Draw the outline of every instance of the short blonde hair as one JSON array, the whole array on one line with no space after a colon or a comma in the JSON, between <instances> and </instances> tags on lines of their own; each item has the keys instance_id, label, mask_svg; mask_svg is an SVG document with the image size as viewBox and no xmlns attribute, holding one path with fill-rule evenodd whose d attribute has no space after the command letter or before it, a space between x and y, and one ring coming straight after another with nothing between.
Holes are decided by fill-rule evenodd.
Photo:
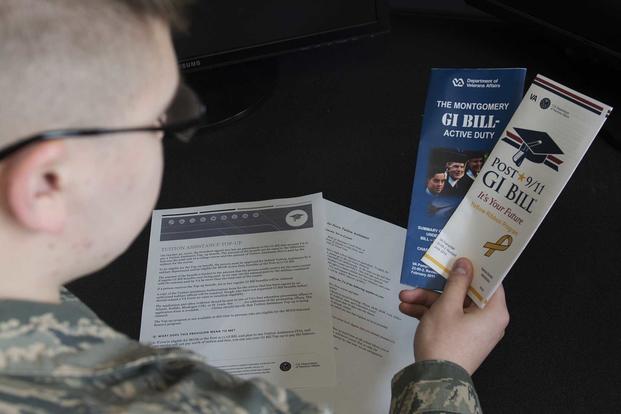
<instances>
[{"instance_id":1,"label":"short blonde hair","mask_svg":"<svg viewBox=\"0 0 621 414\"><path fill-rule=\"evenodd\" d=\"M157 0L0 0L0 146L41 130L74 127L113 126L106 123L133 99L139 89L145 87L144 71L154 63L153 47L155 28L183 25L182 5L187 1Z\"/></svg>"}]
</instances>

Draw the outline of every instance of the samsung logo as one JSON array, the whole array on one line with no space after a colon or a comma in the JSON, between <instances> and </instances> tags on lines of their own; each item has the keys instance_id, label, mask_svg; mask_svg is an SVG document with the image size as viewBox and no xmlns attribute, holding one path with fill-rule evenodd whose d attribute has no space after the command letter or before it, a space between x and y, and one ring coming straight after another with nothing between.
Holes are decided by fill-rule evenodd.
<instances>
[{"instance_id":1,"label":"samsung logo","mask_svg":"<svg viewBox=\"0 0 621 414\"><path fill-rule=\"evenodd\" d=\"M201 61L200 59L196 59L191 61L180 63L181 69L188 69L198 67L201 65Z\"/></svg>"}]
</instances>

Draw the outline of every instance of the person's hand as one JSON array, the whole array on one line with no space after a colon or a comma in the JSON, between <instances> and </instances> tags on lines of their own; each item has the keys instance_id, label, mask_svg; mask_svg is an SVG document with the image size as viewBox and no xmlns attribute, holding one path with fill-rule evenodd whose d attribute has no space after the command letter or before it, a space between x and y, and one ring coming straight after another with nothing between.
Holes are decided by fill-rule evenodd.
<instances>
[{"instance_id":1,"label":"person's hand","mask_svg":"<svg viewBox=\"0 0 621 414\"><path fill-rule=\"evenodd\" d=\"M455 262L442 294L422 289L407 290L401 291L399 309L404 314L418 318L420 322L414 338L414 351L416 361L431 360L447 360L460 365L472 375L504 335L505 329L509 322L509 314L506 306L504 290L501 284L483 310L470 301L466 301L468 288L473 278L473 265L467 258L460 258Z\"/></svg>"}]
</instances>

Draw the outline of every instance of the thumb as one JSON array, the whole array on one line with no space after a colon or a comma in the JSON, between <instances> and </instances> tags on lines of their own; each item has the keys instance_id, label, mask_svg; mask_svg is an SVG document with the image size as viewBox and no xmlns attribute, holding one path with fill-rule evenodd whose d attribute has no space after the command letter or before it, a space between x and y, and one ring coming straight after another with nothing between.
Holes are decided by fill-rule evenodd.
<instances>
[{"instance_id":1,"label":"thumb","mask_svg":"<svg viewBox=\"0 0 621 414\"><path fill-rule=\"evenodd\" d=\"M454 264L447 281L443 292L438 300L438 301L443 303L442 307L450 307L461 310L463 309L464 300L466 296L473 277L473 267L471 262L466 258L459 258Z\"/></svg>"}]
</instances>

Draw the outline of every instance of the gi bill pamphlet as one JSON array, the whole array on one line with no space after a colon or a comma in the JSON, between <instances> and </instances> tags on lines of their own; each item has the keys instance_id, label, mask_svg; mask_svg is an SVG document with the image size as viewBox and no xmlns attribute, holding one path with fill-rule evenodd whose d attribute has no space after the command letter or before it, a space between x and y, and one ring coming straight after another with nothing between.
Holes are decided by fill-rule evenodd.
<instances>
[{"instance_id":1,"label":"gi bill pamphlet","mask_svg":"<svg viewBox=\"0 0 621 414\"><path fill-rule=\"evenodd\" d=\"M494 293L552 206L613 108L538 74L463 201L422 259L424 263L446 277L456 258L463 256L469 257L474 263L474 279L467 294L482 308Z\"/></svg>"},{"instance_id":2,"label":"gi bill pamphlet","mask_svg":"<svg viewBox=\"0 0 621 414\"><path fill-rule=\"evenodd\" d=\"M398 293L409 286L401 285L399 280L406 229L400 227L326 200L326 238L334 330L334 340L336 360L336 387L296 389L299 394L306 399L328 407L335 413L375 414L388 412L391 399L391 380L396 373L414 362L413 351L413 339L418 321L399 312Z\"/></svg>"},{"instance_id":3,"label":"gi bill pamphlet","mask_svg":"<svg viewBox=\"0 0 621 414\"><path fill-rule=\"evenodd\" d=\"M153 211L140 336L140 340L158 347L182 346L205 356L211 365L244 378L260 376L278 385L288 387L305 387L333 385L335 381L334 355L324 227L326 221L322 196L316 194L304 197L256 202L226 204L203 207Z\"/></svg>"},{"instance_id":4,"label":"gi bill pamphlet","mask_svg":"<svg viewBox=\"0 0 621 414\"><path fill-rule=\"evenodd\" d=\"M455 210L478 175L490 152L522 98L524 86L525 69L432 69L427 96L412 192L409 218L401 278L401 283L441 291L446 280L420 261L423 255Z\"/></svg>"}]
</instances>

